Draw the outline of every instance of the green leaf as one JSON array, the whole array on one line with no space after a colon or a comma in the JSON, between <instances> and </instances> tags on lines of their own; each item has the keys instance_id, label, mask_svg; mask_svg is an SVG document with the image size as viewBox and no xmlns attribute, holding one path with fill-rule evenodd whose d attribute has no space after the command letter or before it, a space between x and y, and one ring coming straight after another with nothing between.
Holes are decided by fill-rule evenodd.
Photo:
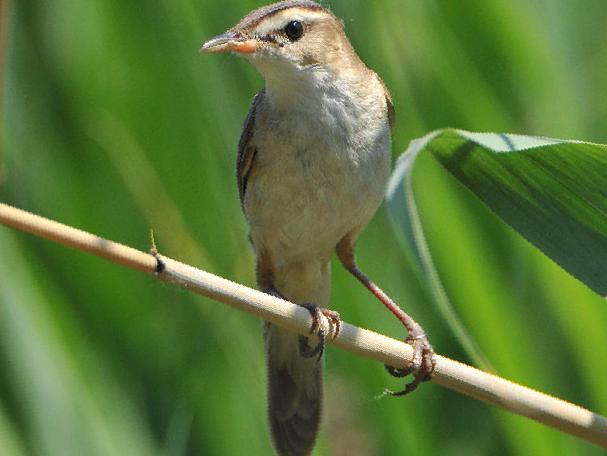
<instances>
[{"instance_id":1,"label":"green leaf","mask_svg":"<svg viewBox=\"0 0 607 456\"><path fill-rule=\"evenodd\" d=\"M474 133L458 130L440 130L413 142L396 166L388 191L388 207L395 225L413 251L420 267L426 272L429 282L433 285L435 270L429 271L427 261L422 260L428 251L413 195L412 178L416 158L423 152L431 153L439 163L486 204L491 210L554 261L601 296L607 296L607 146L582 142L505 134Z\"/></svg>"}]
</instances>

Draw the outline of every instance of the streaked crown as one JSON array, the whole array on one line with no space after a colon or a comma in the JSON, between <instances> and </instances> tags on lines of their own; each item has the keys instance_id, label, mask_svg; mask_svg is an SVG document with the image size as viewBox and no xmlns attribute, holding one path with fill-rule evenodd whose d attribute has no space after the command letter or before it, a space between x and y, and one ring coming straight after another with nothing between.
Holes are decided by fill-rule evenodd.
<instances>
[{"instance_id":1,"label":"streaked crown","mask_svg":"<svg viewBox=\"0 0 607 456\"><path fill-rule=\"evenodd\" d=\"M250 57L254 62L267 58L276 59L302 67L313 65L328 64L340 57L355 60L350 58L354 53L345 35L342 22L332 12L312 0L288 0L262 7L251 12L225 33L206 42L201 51L208 52L236 52Z\"/></svg>"}]
</instances>

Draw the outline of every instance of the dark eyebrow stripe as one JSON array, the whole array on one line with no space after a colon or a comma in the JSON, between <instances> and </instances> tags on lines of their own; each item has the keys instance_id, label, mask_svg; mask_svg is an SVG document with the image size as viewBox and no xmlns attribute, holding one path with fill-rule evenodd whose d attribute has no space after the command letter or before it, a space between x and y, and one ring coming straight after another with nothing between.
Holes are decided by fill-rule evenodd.
<instances>
[{"instance_id":1,"label":"dark eyebrow stripe","mask_svg":"<svg viewBox=\"0 0 607 456\"><path fill-rule=\"evenodd\" d=\"M290 0L272 4L253 11L243 18L233 29L245 29L252 28L259 24L261 20L273 16L286 9L293 8L299 8L317 11L324 11L331 15L330 11L313 1L307 0Z\"/></svg>"}]
</instances>

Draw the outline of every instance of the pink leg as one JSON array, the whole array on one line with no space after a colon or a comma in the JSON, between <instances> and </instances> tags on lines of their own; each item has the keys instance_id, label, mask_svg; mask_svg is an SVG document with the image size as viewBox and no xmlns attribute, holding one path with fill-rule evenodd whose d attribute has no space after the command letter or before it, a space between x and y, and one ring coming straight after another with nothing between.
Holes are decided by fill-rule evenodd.
<instances>
[{"instance_id":1,"label":"pink leg","mask_svg":"<svg viewBox=\"0 0 607 456\"><path fill-rule=\"evenodd\" d=\"M353 248L348 238L344 238L337 247L337 254L344 267L353 275L394 314L408 331L408 337L404 340L414 348L414 354L411 364L406 368L402 369L386 366L389 373L396 377L404 377L413 373L414 379L401 391L395 392L387 391L394 396L401 396L409 393L416 389L419 384L430 379L436 363L433 350L422 327L406 313L380 288L363 273L356 265Z\"/></svg>"}]
</instances>

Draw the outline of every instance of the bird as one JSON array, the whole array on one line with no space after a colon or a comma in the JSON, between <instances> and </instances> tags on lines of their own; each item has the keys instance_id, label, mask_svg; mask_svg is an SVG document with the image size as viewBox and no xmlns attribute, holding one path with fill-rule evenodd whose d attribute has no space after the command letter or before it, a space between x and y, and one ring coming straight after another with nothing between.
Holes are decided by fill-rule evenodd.
<instances>
[{"instance_id":1,"label":"bird","mask_svg":"<svg viewBox=\"0 0 607 456\"><path fill-rule=\"evenodd\" d=\"M346 36L344 22L327 8L311 0L286 0L253 10L226 32L205 42L200 51L204 53L232 53L245 57L265 79L265 86L253 99L238 145L237 181L241 205L250 229L249 238L256 257L256 277L259 290L304 306L312 315L311 331L319 341L311 346L308 339L268 323L263 326L268 382L268 417L274 449L281 456L304 456L312 452L319 429L322 412L322 355L326 337L337 337L340 327L339 314L329 309L332 256L334 252L347 270L379 299L408 329L406 341L414 347L413 363L404 370L386 366L391 374L400 378L413 373L414 380L394 396L409 393L420 383L429 379L435 366L434 352L423 329L358 268L355 257L356 240L381 205L391 170L391 132L395 119L395 111L389 91L378 75L364 64Z\"/></svg>"}]
</instances>

